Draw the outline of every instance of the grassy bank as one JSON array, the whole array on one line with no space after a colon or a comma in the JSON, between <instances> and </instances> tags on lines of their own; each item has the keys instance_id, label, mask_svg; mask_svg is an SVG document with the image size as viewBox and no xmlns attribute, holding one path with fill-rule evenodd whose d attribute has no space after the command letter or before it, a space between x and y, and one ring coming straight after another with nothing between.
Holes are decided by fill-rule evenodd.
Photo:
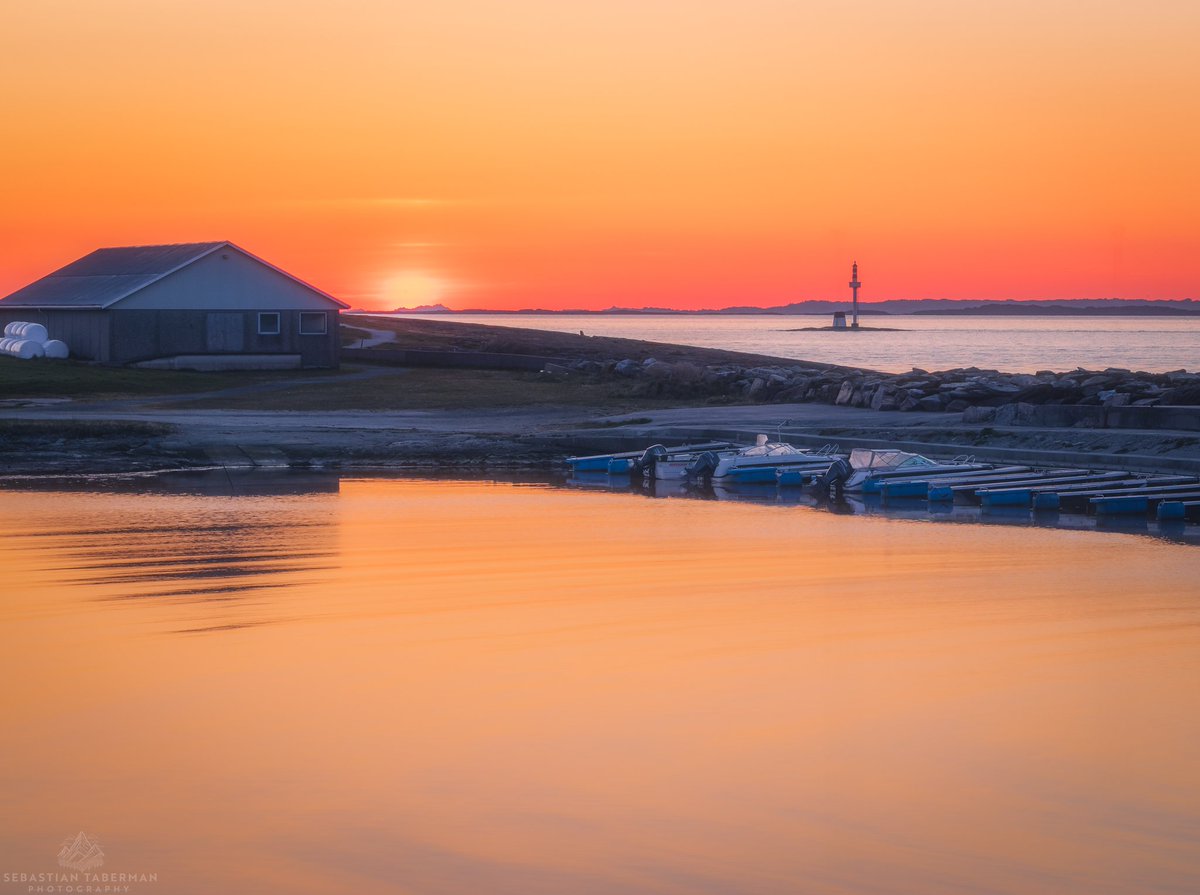
<instances>
[{"instance_id":1,"label":"grassy bank","mask_svg":"<svg viewBox=\"0 0 1200 895\"><path fill-rule=\"evenodd\" d=\"M63 397L88 399L190 394L260 383L284 381L306 375L302 371L234 372L210 373L106 367L66 360L20 360L9 357L0 357L0 399Z\"/></svg>"},{"instance_id":2,"label":"grassy bank","mask_svg":"<svg viewBox=\"0 0 1200 895\"><path fill-rule=\"evenodd\" d=\"M66 399L82 404L136 399L142 406L170 409L207 409L309 411L336 410L464 410L488 408L560 406L606 414L678 406L685 402L641 394L638 384L628 379L582 375L554 376L525 372L427 368L405 368L347 364L337 371L305 370L258 372L253 371L201 372L114 368L70 361L24 361L0 357L0 401Z\"/></svg>"},{"instance_id":3,"label":"grassy bank","mask_svg":"<svg viewBox=\"0 0 1200 895\"><path fill-rule=\"evenodd\" d=\"M396 340L378 346L378 350L385 351L391 348L433 350L477 351L603 361L625 358L641 361L651 357L670 363L688 362L699 365L733 363L753 366L759 364L796 364L800 361L763 355L675 344L605 336L592 336L520 327L520 318L514 318L511 324L495 325L398 317L351 315L344 318L344 324L359 321L375 329L393 331ZM835 365L803 361L807 366L825 369Z\"/></svg>"},{"instance_id":4,"label":"grassy bank","mask_svg":"<svg viewBox=\"0 0 1200 895\"><path fill-rule=\"evenodd\" d=\"M453 410L559 406L606 415L713 401L727 404L732 397L708 393L694 384L672 391L662 385L608 375L576 374L553 376L526 372L343 365L342 370L242 371L204 372L105 367L76 361L39 360L29 361L0 357L0 401L66 399L81 403L131 400L147 407L247 410L313 411L332 410ZM393 330L397 340L379 348L381 353L393 346L433 350L477 350L575 359L656 358L667 363L700 369L704 365L730 362L779 361L772 358L695 347L498 326L390 318L360 318L374 328ZM343 342L352 344L370 333L351 324L342 326Z\"/></svg>"},{"instance_id":5,"label":"grassy bank","mask_svg":"<svg viewBox=\"0 0 1200 895\"><path fill-rule=\"evenodd\" d=\"M634 383L622 380L581 377L557 378L534 373L506 371L374 367L368 379L355 375L310 382L302 387L222 395L161 406L204 409L309 411L334 410L466 410L486 408L562 406L614 413L657 407L680 406L682 402L636 395ZM358 372L355 368L347 368L352 374Z\"/></svg>"}]
</instances>

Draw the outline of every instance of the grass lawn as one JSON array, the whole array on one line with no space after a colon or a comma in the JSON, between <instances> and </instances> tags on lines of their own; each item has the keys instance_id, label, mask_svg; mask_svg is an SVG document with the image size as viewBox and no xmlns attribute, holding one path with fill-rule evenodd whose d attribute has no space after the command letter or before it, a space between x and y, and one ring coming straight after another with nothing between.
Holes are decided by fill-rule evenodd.
<instances>
[{"instance_id":1,"label":"grass lawn","mask_svg":"<svg viewBox=\"0 0 1200 895\"><path fill-rule=\"evenodd\" d=\"M373 378L313 383L293 389L215 397L186 402L179 407L255 410L445 410L511 407L566 406L616 413L657 407L678 406L684 402L633 395L630 384L623 381L579 379L562 380L524 372L421 368L386 368Z\"/></svg>"},{"instance_id":2,"label":"grass lawn","mask_svg":"<svg viewBox=\"0 0 1200 895\"><path fill-rule=\"evenodd\" d=\"M348 364L335 371L312 370L208 373L104 367L69 361L44 360L24 361L0 356L0 399L65 397L80 401L163 398L152 406L176 409L284 410L301 411L340 410L440 410L552 406L573 407L607 414L630 412L697 403L635 394L636 384L628 380L585 376L553 377L528 372L425 368L398 368ZM175 402L170 398L226 391L233 392Z\"/></svg>"},{"instance_id":3,"label":"grass lawn","mask_svg":"<svg viewBox=\"0 0 1200 895\"><path fill-rule=\"evenodd\" d=\"M75 361L42 359L26 360L0 356L0 399L31 397L67 397L84 399L189 394L292 379L308 379L323 373L333 378L338 374L334 371L234 371L210 373L206 372L154 370L98 366Z\"/></svg>"}]
</instances>

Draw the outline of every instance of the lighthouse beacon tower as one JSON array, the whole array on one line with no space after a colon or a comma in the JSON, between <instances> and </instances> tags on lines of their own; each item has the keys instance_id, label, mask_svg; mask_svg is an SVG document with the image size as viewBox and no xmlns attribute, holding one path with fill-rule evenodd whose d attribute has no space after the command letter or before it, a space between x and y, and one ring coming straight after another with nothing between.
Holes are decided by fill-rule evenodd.
<instances>
[{"instance_id":1,"label":"lighthouse beacon tower","mask_svg":"<svg viewBox=\"0 0 1200 895\"><path fill-rule=\"evenodd\" d=\"M858 278L858 269L857 262L854 262L852 268L852 278L848 285L852 290L852 321L851 328L859 328L858 315L858 290L861 285Z\"/></svg>"}]
</instances>

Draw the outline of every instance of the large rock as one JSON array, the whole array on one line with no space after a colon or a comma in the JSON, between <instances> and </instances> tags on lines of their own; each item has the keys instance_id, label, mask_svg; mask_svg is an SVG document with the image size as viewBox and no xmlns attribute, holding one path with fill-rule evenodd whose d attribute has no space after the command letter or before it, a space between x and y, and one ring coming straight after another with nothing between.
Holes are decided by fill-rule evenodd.
<instances>
[{"instance_id":1,"label":"large rock","mask_svg":"<svg viewBox=\"0 0 1200 895\"><path fill-rule=\"evenodd\" d=\"M1018 425L1032 423L1036 418L1038 409L1035 405L1026 403L1013 403L996 408L992 421L998 425Z\"/></svg>"},{"instance_id":2,"label":"large rock","mask_svg":"<svg viewBox=\"0 0 1200 895\"><path fill-rule=\"evenodd\" d=\"M782 403L799 403L805 401L809 396L809 390L807 386L800 385L791 387L783 390L774 396L775 400Z\"/></svg>"},{"instance_id":3,"label":"large rock","mask_svg":"<svg viewBox=\"0 0 1200 895\"><path fill-rule=\"evenodd\" d=\"M974 405L964 410L962 418L962 422L967 423L983 423L992 421L995 417L997 413L997 408L979 405Z\"/></svg>"},{"instance_id":4,"label":"large rock","mask_svg":"<svg viewBox=\"0 0 1200 895\"><path fill-rule=\"evenodd\" d=\"M1169 383L1182 385L1187 384L1200 384L1200 373L1190 372L1181 369L1181 370L1172 371L1165 374L1165 378Z\"/></svg>"},{"instance_id":5,"label":"large rock","mask_svg":"<svg viewBox=\"0 0 1200 895\"><path fill-rule=\"evenodd\" d=\"M1165 391L1161 396L1160 403L1167 405L1195 405L1200 404L1200 384L1184 384Z\"/></svg>"},{"instance_id":6,"label":"large rock","mask_svg":"<svg viewBox=\"0 0 1200 895\"><path fill-rule=\"evenodd\" d=\"M837 398L840 394L841 384L837 382L832 382L821 385L817 390L818 400L824 403L835 404Z\"/></svg>"},{"instance_id":7,"label":"large rock","mask_svg":"<svg viewBox=\"0 0 1200 895\"><path fill-rule=\"evenodd\" d=\"M870 406L872 410L894 410L898 408L898 404L896 400L896 389L889 385L880 385L875 391L871 399Z\"/></svg>"}]
</instances>

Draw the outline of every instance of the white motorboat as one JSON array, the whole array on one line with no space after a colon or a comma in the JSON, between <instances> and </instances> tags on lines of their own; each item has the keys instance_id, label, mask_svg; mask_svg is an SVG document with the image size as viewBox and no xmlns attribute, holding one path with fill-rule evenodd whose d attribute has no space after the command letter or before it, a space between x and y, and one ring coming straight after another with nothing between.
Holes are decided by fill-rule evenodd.
<instances>
[{"instance_id":1,"label":"white motorboat","mask_svg":"<svg viewBox=\"0 0 1200 895\"><path fill-rule=\"evenodd\" d=\"M719 460L725 457L736 455L740 449L729 449L709 451L695 451L676 453L672 453L665 457L657 460L653 467L653 476L655 480L677 481L687 478L689 469L708 453L714 456Z\"/></svg>"},{"instance_id":2,"label":"white motorboat","mask_svg":"<svg viewBox=\"0 0 1200 895\"><path fill-rule=\"evenodd\" d=\"M865 482L877 474L910 471L916 473L943 465L921 455L898 450L880 450L856 448L851 451L849 461L852 472L843 487L848 491L861 491Z\"/></svg>"},{"instance_id":3,"label":"white motorboat","mask_svg":"<svg viewBox=\"0 0 1200 895\"><path fill-rule=\"evenodd\" d=\"M755 445L724 456L718 456L714 465L710 461L712 480L761 481L775 482L777 468L811 465L815 468L828 465L833 458L828 451L814 452L781 442L769 442L767 435L759 435Z\"/></svg>"}]
</instances>

